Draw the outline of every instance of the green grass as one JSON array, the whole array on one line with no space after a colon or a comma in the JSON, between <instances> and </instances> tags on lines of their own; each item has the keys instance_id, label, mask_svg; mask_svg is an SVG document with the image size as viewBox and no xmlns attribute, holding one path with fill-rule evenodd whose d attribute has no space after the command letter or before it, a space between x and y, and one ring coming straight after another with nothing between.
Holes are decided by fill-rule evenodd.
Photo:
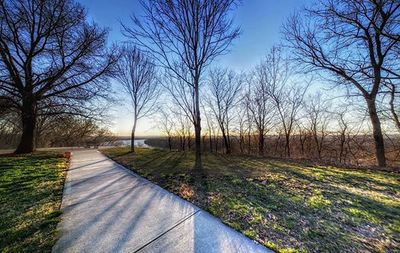
<instances>
[{"instance_id":1,"label":"green grass","mask_svg":"<svg viewBox=\"0 0 400 253\"><path fill-rule=\"evenodd\" d=\"M31 155L9 156L0 156L0 252L50 252L57 238L57 234L56 227L60 219L60 207L62 196L62 190L68 164L66 159L59 154L44 152L39 152Z\"/></svg>"},{"instance_id":2,"label":"green grass","mask_svg":"<svg viewBox=\"0 0 400 253\"><path fill-rule=\"evenodd\" d=\"M174 152L157 149L138 149L135 155L130 153L128 148L114 148L102 151L107 155L161 186L204 208L230 226L266 246L280 252L395 252L400 250L400 197L399 174L377 171L311 166L262 158L245 156L229 156L209 154L203 155L204 187L198 187L194 182L191 171L194 165L194 153Z\"/></svg>"}]
</instances>

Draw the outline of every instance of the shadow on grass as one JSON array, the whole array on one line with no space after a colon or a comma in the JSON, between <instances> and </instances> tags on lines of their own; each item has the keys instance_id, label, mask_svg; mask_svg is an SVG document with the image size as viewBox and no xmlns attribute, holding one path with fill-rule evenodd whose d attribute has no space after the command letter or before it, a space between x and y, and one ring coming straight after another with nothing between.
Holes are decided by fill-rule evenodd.
<instances>
[{"instance_id":1,"label":"shadow on grass","mask_svg":"<svg viewBox=\"0 0 400 253\"><path fill-rule=\"evenodd\" d=\"M194 195L193 197L196 202L197 203L201 203L202 208L207 209L205 210L209 209L209 203L208 196L209 190L208 179L208 175L207 171L203 165L203 159L202 155L195 157L195 162L190 172L189 173L190 176L189 183L193 188Z\"/></svg>"},{"instance_id":2,"label":"shadow on grass","mask_svg":"<svg viewBox=\"0 0 400 253\"><path fill-rule=\"evenodd\" d=\"M289 241L298 241L291 246L298 248L304 246L309 249L332 250L342 251L344 246L353 243L354 248L362 249L366 247L372 250L386 239L382 236L388 229L393 232L386 232L392 246L396 245L396 233L389 228L400 215L397 207L385 204L370 197L348 191L333 185L331 181L326 179L319 180L314 176L303 172L303 170L311 170L311 168L296 168L281 163L263 159L246 158L240 162L237 157L218 155L214 156L223 161L226 166L240 172L236 175L226 176L215 182L218 194L221 194L221 189L227 189L222 198L227 202L236 202L224 207L230 214L222 219L232 226L239 226L239 230L246 232L259 225L251 221L256 217L268 214L273 216L276 221L257 229L254 236L258 237L264 234L264 238L285 238ZM365 182L370 181L374 182L374 179L369 180L360 175L353 178L349 175L345 174L344 179L336 175L330 176L337 184L362 185L361 189L370 190ZM272 173L272 179L257 181L255 176L261 176L260 170L264 171L265 175ZM386 189L394 185L379 182L378 186ZM243 217L250 215L250 222L243 221ZM225 215L227 211L218 212L214 213L220 216ZM251 214L257 207L262 208L260 212ZM221 182L229 182L222 188ZM248 168L242 167L244 162ZM214 161L213 168L218 164ZM354 210L355 214L347 211ZM345 169L343 173L349 173ZM368 238L366 244L364 238ZM397 191L398 185L393 193Z\"/></svg>"},{"instance_id":3,"label":"shadow on grass","mask_svg":"<svg viewBox=\"0 0 400 253\"><path fill-rule=\"evenodd\" d=\"M66 165L61 155L49 154L35 153L31 155L17 155L5 157L0 157L0 199L0 252L49 252L56 239L56 226L59 220L60 213L59 208L61 203L62 193L62 186L65 175Z\"/></svg>"},{"instance_id":4,"label":"shadow on grass","mask_svg":"<svg viewBox=\"0 0 400 253\"><path fill-rule=\"evenodd\" d=\"M373 174L358 175L363 172L344 169L318 167L314 168L290 162L277 161L259 157L233 156L205 153L202 158L202 170L197 170L193 153L160 151L146 153L135 162L141 175L149 170L153 171L150 180L180 195L221 218L223 222L265 245L276 250L285 249L303 249L307 251L340 252L348 250L363 251L373 251L399 247L399 243L396 239L396 217L400 216L398 204L388 205L375 198L376 192L383 192L394 199L400 188L392 184L393 174L377 173L387 181L379 182L379 177L370 178ZM189 184L193 190L193 198L184 197L178 186L183 184ZM353 192L345 187L356 188L362 192ZM371 189L371 183L377 184Z\"/></svg>"}]
</instances>

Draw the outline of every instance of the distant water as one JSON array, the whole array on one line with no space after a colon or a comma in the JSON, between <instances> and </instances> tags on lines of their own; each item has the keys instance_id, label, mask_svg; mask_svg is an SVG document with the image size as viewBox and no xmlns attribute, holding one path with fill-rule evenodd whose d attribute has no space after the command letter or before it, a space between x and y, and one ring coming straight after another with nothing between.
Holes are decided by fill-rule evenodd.
<instances>
[{"instance_id":1,"label":"distant water","mask_svg":"<svg viewBox=\"0 0 400 253\"><path fill-rule=\"evenodd\" d=\"M138 139L134 141L134 145L137 147L139 147L148 148L149 146L145 143L145 139ZM119 140L118 143L119 145L124 146L130 146L131 144L131 140L129 139L125 139L127 140Z\"/></svg>"}]
</instances>

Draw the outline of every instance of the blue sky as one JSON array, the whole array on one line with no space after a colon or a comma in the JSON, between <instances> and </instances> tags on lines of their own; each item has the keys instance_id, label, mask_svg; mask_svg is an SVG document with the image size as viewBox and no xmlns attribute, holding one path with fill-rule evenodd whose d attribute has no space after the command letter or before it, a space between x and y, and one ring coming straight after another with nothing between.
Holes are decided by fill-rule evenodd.
<instances>
[{"instance_id":1,"label":"blue sky","mask_svg":"<svg viewBox=\"0 0 400 253\"><path fill-rule=\"evenodd\" d=\"M258 63L265 54L269 48L280 41L281 36L280 32L282 23L296 10L307 4L312 3L312 0L243 0L242 3L233 14L234 22L243 29L240 38L235 41L231 47L231 51L226 55L220 56L215 64L231 68L238 71L242 71L247 70ZM139 2L135 0L80 0L79 2L87 8L90 19L101 25L110 29L109 39L111 43L125 40L120 31L120 25L119 20L129 25L129 16L133 14L140 14L141 10ZM114 117L114 124L112 128L116 135L128 135L133 122L129 116L130 112L127 106L120 105L115 108L113 113ZM158 133L158 131L149 119L143 119L139 124L138 131L138 135L153 135ZM118 91L118 85L114 86Z\"/></svg>"}]
</instances>

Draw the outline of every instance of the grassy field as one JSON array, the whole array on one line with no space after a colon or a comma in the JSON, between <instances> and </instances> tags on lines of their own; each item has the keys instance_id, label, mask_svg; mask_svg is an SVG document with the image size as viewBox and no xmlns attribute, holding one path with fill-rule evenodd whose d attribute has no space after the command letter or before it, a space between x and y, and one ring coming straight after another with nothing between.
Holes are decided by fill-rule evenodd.
<instances>
[{"instance_id":1,"label":"grassy field","mask_svg":"<svg viewBox=\"0 0 400 253\"><path fill-rule=\"evenodd\" d=\"M219 218L225 223L264 245L277 251L284 252L400 252L400 174L384 172L311 166L255 157L206 154L203 157L203 187L197 187L190 172L194 164L194 153L172 152L156 149L138 149L135 155L129 152L129 148L114 148L102 151L107 155L161 186L200 206Z\"/></svg>"},{"instance_id":2,"label":"grassy field","mask_svg":"<svg viewBox=\"0 0 400 253\"><path fill-rule=\"evenodd\" d=\"M62 196L62 190L68 163L61 155L47 152L40 152L32 155L10 156L0 155L0 252L51 252L51 249L57 238L56 226L60 219L60 207Z\"/></svg>"}]
</instances>

